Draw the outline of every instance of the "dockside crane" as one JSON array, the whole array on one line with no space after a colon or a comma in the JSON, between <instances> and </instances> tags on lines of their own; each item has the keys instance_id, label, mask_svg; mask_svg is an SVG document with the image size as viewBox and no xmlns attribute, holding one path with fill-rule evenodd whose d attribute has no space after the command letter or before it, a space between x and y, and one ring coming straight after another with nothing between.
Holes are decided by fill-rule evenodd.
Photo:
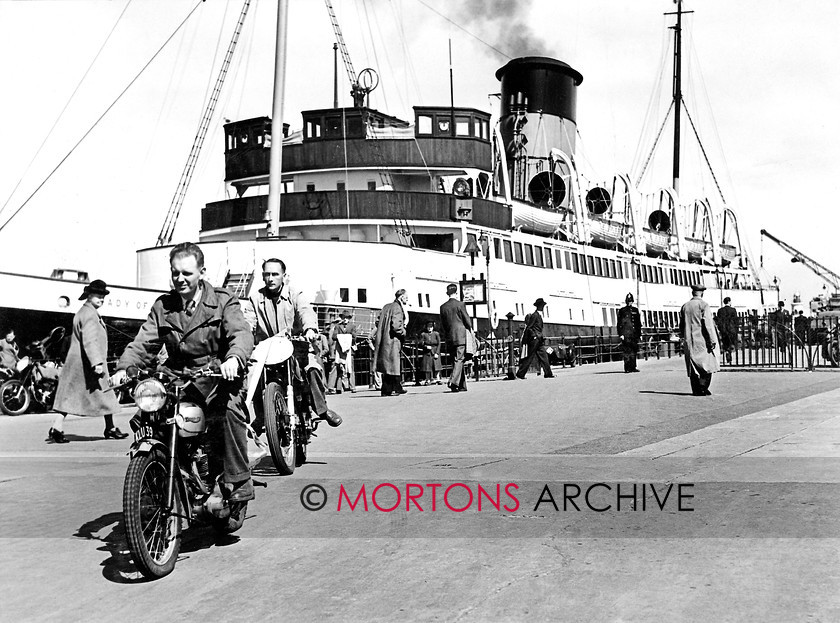
<instances>
[{"instance_id":1,"label":"dockside crane","mask_svg":"<svg viewBox=\"0 0 840 623\"><path fill-rule=\"evenodd\" d=\"M791 263L800 263L804 265L834 288L835 294L840 294L840 275L831 270L803 253L795 248L762 229L760 233L762 237L767 237L778 245L792 256Z\"/></svg>"}]
</instances>

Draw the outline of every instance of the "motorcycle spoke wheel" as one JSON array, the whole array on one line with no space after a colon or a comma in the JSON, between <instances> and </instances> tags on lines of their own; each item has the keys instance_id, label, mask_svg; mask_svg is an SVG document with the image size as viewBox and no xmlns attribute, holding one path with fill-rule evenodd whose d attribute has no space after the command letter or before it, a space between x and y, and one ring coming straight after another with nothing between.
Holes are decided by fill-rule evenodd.
<instances>
[{"instance_id":1,"label":"motorcycle spoke wheel","mask_svg":"<svg viewBox=\"0 0 840 623\"><path fill-rule=\"evenodd\" d=\"M125 526L128 543L135 564L144 576L152 578L164 577L173 570L180 550L181 538L181 519L175 514L179 507L177 490L174 513L167 509L166 494L168 479L168 462L161 452L153 452L146 455L137 455L131 460L126 476L123 499Z\"/></svg>"},{"instance_id":2,"label":"motorcycle spoke wheel","mask_svg":"<svg viewBox=\"0 0 840 623\"><path fill-rule=\"evenodd\" d=\"M27 412L30 406L31 401L31 397L28 391L22 382L16 379L5 381L0 387L0 409L8 415L14 416L21 415Z\"/></svg>"},{"instance_id":3,"label":"motorcycle spoke wheel","mask_svg":"<svg viewBox=\"0 0 840 623\"><path fill-rule=\"evenodd\" d=\"M287 407L283 390L279 383L273 381L267 383L263 394L265 426L269 447L274 464L280 475L290 475L294 472L296 465L296 454L295 431L291 424L291 418Z\"/></svg>"}]
</instances>

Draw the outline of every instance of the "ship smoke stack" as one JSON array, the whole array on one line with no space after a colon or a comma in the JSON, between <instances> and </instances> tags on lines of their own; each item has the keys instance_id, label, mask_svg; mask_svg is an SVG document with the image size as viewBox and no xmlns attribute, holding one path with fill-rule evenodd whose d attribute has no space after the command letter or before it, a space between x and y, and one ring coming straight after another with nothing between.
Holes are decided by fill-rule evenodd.
<instances>
[{"instance_id":1,"label":"ship smoke stack","mask_svg":"<svg viewBox=\"0 0 840 623\"><path fill-rule=\"evenodd\" d=\"M496 77L501 83L501 130L514 197L551 208L559 208L568 204L567 184L562 180L570 174L552 158L551 149L558 149L569 155L574 155L576 130L576 90L583 80L583 76L566 63L548 57L523 57L512 60L496 72Z\"/></svg>"}]
</instances>

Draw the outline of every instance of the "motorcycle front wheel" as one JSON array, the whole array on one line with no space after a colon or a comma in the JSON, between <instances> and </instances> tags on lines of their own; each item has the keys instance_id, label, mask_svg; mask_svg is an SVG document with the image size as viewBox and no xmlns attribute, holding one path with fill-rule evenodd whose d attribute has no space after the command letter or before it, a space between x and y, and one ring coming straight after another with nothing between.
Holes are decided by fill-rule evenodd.
<instances>
[{"instance_id":1,"label":"motorcycle front wheel","mask_svg":"<svg viewBox=\"0 0 840 623\"><path fill-rule=\"evenodd\" d=\"M30 406L31 401L31 397L28 391L22 382L16 379L12 379L5 382L0 385L0 409L9 416L16 416L26 413Z\"/></svg>"},{"instance_id":2,"label":"motorcycle front wheel","mask_svg":"<svg viewBox=\"0 0 840 623\"><path fill-rule=\"evenodd\" d=\"M181 546L181 520L175 513L179 507L177 491L174 512L170 512L166 507L166 493L169 476L168 461L162 452L152 452L135 456L130 461L124 484L123 503L126 537L135 564L144 577L159 578L167 575L174 569Z\"/></svg>"},{"instance_id":3,"label":"motorcycle front wheel","mask_svg":"<svg viewBox=\"0 0 840 623\"><path fill-rule=\"evenodd\" d=\"M295 431L291 424L291 420L281 385L275 381L267 382L263 395L265 426L269 447L274 464L280 475L290 475L294 472L296 465L296 454Z\"/></svg>"}]
</instances>

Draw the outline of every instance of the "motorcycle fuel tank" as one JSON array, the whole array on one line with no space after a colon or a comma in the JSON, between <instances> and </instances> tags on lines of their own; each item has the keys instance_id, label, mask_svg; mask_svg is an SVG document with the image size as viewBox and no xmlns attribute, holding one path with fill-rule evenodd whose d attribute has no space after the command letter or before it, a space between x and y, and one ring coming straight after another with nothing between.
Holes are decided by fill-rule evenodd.
<instances>
[{"instance_id":1,"label":"motorcycle fuel tank","mask_svg":"<svg viewBox=\"0 0 840 623\"><path fill-rule=\"evenodd\" d=\"M204 432L206 428L205 416L202 408L194 403L190 402L181 402L179 406L178 413L174 416L179 429L179 435L183 437L194 437Z\"/></svg>"}]
</instances>

